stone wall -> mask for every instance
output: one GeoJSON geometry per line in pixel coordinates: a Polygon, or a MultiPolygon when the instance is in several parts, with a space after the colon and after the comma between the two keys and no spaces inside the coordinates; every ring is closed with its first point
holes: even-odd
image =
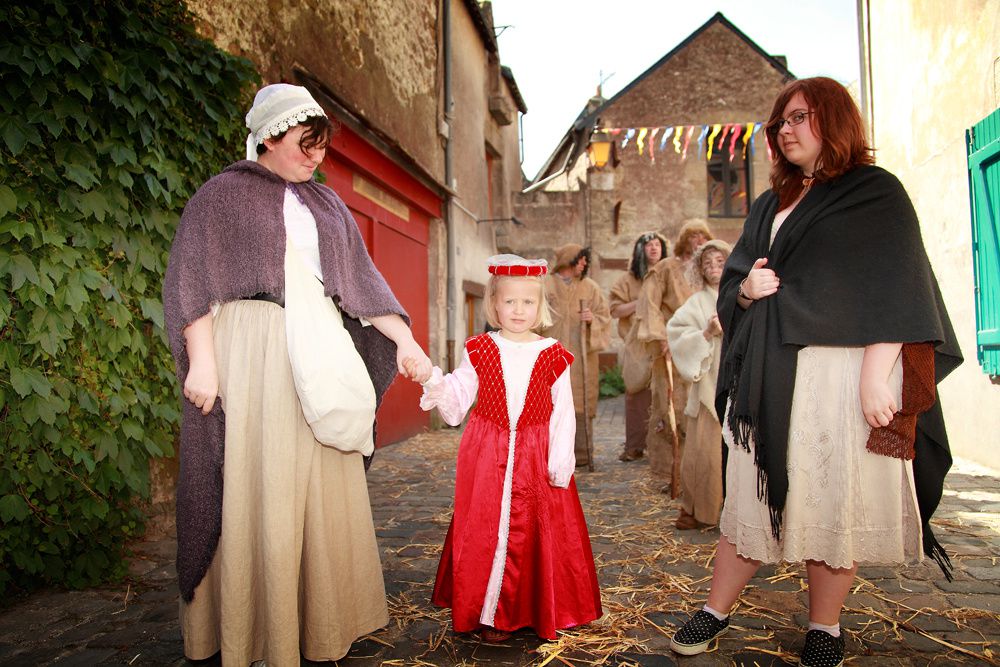
{"type": "Polygon", "coordinates": [[[290,0],[189,0],[188,4],[199,20],[199,30],[223,49],[247,58],[256,64],[265,83],[294,82],[293,67],[302,67],[336,93],[356,115],[366,119],[398,145],[429,173],[443,182],[443,156],[437,134],[440,76],[438,57],[438,3],[425,0],[402,3],[391,0],[317,0],[307,3],[290,0]]]}

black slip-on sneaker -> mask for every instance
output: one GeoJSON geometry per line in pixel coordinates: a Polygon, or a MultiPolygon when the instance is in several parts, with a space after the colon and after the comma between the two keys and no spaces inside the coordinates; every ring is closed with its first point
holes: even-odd
{"type": "Polygon", "coordinates": [[[799,662],[802,667],[841,667],[844,662],[844,651],[845,641],[843,635],[836,637],[822,630],[815,629],[807,631],[805,644],[800,657],[799,662]]]}
{"type": "Polygon", "coordinates": [[[711,614],[703,610],[699,610],[676,632],[670,642],[670,648],[678,654],[688,656],[699,654],[707,650],[711,642],[723,634],[728,630],[729,622],[728,617],[721,621],[711,614]]]}

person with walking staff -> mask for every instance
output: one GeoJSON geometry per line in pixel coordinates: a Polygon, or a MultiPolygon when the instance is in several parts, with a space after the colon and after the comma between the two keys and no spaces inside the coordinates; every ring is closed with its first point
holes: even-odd
{"type": "Polygon", "coordinates": [[[755,200],[728,262],[719,289],[718,313],[724,334],[716,403],[728,455],[724,503],[708,601],[672,636],[671,649],[685,656],[700,653],[729,628],[729,612],[761,563],[804,562],[808,584],[809,626],[799,658],[803,667],[836,667],[844,663],[845,641],[839,623],[859,563],[914,564],[927,554],[948,574],[950,562],[927,523],[941,498],[943,479],[952,461],[935,385],[961,363],[961,354],[924,246],[916,213],[899,179],[874,164],[874,152],[867,142],[861,115],[849,92],[833,79],[819,77],[792,81],[780,91],[765,129],[774,157],[768,190],[755,200]]]}
{"type": "Polygon", "coordinates": [[[371,260],[353,217],[335,192],[313,180],[334,130],[328,117],[304,87],[276,83],[260,89],[247,116],[247,155],[204,184],[186,204],[172,245],[163,288],[165,323],[184,396],[180,443],[180,471],[176,499],[180,627],[187,659],[204,660],[219,654],[223,665],[299,666],[300,660],[333,661],[343,657],[356,639],[386,625],[389,619],[366,479],[364,458],[373,454],[375,410],[406,358],[417,380],[430,374],[431,364],[410,333],[406,313],[371,260]]]}
{"type": "Polygon", "coordinates": [[[484,303],[488,322],[499,330],[467,339],[458,369],[444,377],[438,367],[424,384],[421,409],[437,409],[447,424],[457,426],[475,402],[458,450],[454,512],[443,549],[432,596],[434,604],[451,608],[455,632],[479,631],[486,642],[495,643],[509,639],[512,632],[530,626],[541,638],[556,639],[556,631],[588,623],[602,616],[601,602],[589,535],[573,476],[575,465],[574,446],[576,422],[570,372],[575,357],[557,340],[534,333],[552,323],[542,280],[548,268],[546,261],[505,254],[488,259],[489,279],[484,303]]]}
{"type": "Polygon", "coordinates": [[[682,225],[671,256],[660,260],[645,276],[636,309],[636,335],[638,340],[645,345],[652,360],[651,377],[651,407],[646,441],[651,473],[660,485],[660,492],[677,497],[680,491],[679,482],[674,475],[679,465],[683,450],[686,425],[682,419],[687,400],[687,385],[674,369],[667,338],[666,323],[677,309],[690,297],[694,290],[688,279],[688,270],[695,250],[713,237],[705,221],[695,218],[687,221],[682,225]]]}
{"type": "Polygon", "coordinates": [[[542,329],[540,333],[560,341],[579,361],[570,368],[576,414],[576,466],[593,466],[591,453],[592,449],[593,418],[596,413],[599,390],[599,353],[610,343],[611,319],[609,307],[601,289],[587,274],[591,262],[590,249],[576,244],[566,244],[556,249],[555,268],[545,279],[546,296],[552,311],[552,325],[542,329]]]}
{"type": "Polygon", "coordinates": [[[635,315],[643,280],[648,271],[667,255],[668,241],[656,232],[646,232],[636,240],[628,270],[612,285],[609,302],[611,316],[618,320],[618,332],[624,343],[622,373],[625,386],[625,412],[626,434],[624,449],[618,459],[624,462],[633,461],[642,457],[646,449],[646,441],[651,402],[651,392],[650,388],[652,359],[644,344],[638,340],[637,321],[635,315]]]}

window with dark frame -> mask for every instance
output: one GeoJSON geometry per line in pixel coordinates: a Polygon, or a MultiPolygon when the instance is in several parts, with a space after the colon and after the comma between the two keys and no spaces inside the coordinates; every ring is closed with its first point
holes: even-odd
{"type": "Polygon", "coordinates": [[[707,158],[707,209],[709,217],[743,217],[747,215],[751,196],[750,187],[751,179],[749,159],[744,158],[744,146],[742,138],[738,139],[730,154],[729,147],[730,139],[721,139],[722,149],[713,149],[711,158],[707,158]]]}

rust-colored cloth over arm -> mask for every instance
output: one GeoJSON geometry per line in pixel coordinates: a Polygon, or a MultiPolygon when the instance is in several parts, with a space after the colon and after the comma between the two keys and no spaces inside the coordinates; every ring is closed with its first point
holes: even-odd
{"type": "Polygon", "coordinates": [[[866,448],[873,453],[911,461],[915,455],[914,445],[916,433],[916,425],[918,416],[929,409],[935,401],[936,393],[934,355],[934,346],[930,343],[909,343],[902,346],[903,379],[902,394],[902,406],[888,426],[871,429],[866,448]]]}

